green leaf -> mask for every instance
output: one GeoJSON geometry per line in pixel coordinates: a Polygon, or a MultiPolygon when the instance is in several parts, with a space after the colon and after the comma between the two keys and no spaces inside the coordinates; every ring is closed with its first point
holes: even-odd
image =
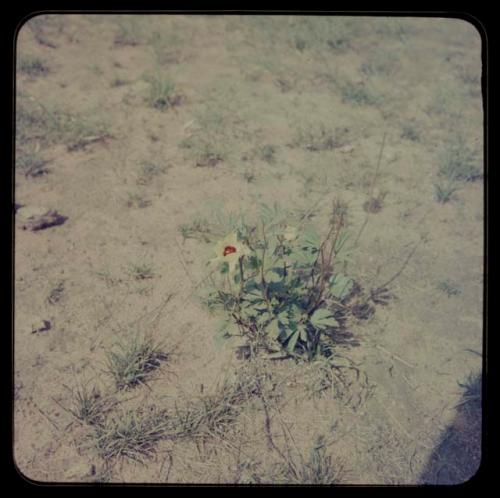
{"type": "Polygon", "coordinates": [[[303,324],[299,324],[297,328],[298,332],[299,332],[299,336],[302,341],[307,342],[308,337],[307,336],[307,329],[305,325],[303,324]]]}
{"type": "Polygon", "coordinates": [[[224,334],[228,336],[235,335],[239,334],[240,332],[238,326],[234,321],[233,319],[225,319],[220,325],[218,331],[218,333],[224,334]]]}
{"type": "Polygon", "coordinates": [[[278,314],[278,318],[279,322],[285,326],[288,325],[289,321],[287,312],[285,311],[282,312],[278,314]]]}
{"type": "Polygon", "coordinates": [[[280,275],[280,272],[281,268],[272,268],[267,272],[265,277],[267,282],[269,283],[273,283],[280,282],[282,279],[282,270],[280,275]]]}
{"type": "Polygon", "coordinates": [[[250,304],[241,309],[241,313],[245,315],[245,317],[254,318],[261,313],[260,312],[253,304],[252,304],[250,304]]]}
{"type": "Polygon", "coordinates": [[[268,282],[268,290],[271,295],[285,293],[287,289],[282,280],[281,280],[277,282],[268,282]]]}
{"type": "Polygon", "coordinates": [[[302,310],[295,304],[291,304],[288,309],[288,316],[290,321],[298,322],[300,319],[302,314],[302,310]]]}
{"type": "Polygon", "coordinates": [[[252,269],[256,269],[260,268],[261,262],[260,258],[255,255],[251,255],[246,258],[245,259],[245,260],[250,268],[252,269]]]}
{"type": "Polygon", "coordinates": [[[349,237],[349,235],[348,234],[344,232],[345,233],[341,233],[335,245],[335,253],[339,253],[342,249],[349,237]]]}
{"type": "Polygon", "coordinates": [[[291,335],[286,347],[289,352],[293,353],[295,349],[297,341],[299,337],[300,333],[298,329],[291,335]]]}
{"type": "Polygon", "coordinates": [[[301,235],[300,240],[305,246],[309,247],[318,248],[321,243],[320,237],[316,231],[313,226],[309,226],[303,230],[301,235]]]}
{"type": "Polygon", "coordinates": [[[273,318],[273,315],[269,314],[269,313],[266,308],[258,310],[261,312],[254,319],[257,324],[262,327],[266,326],[273,318]]]}
{"type": "Polygon", "coordinates": [[[330,278],[330,292],[335,298],[342,299],[348,295],[351,291],[355,282],[350,278],[340,273],[335,275],[330,278]]]}
{"type": "Polygon", "coordinates": [[[290,336],[296,332],[296,328],[287,327],[281,329],[280,336],[279,338],[281,342],[285,342],[290,336]]]}
{"type": "Polygon", "coordinates": [[[313,264],[316,260],[317,254],[308,249],[300,249],[302,250],[295,251],[290,257],[294,262],[302,266],[309,266],[313,264]]]}
{"type": "Polygon", "coordinates": [[[245,291],[244,298],[245,300],[256,304],[264,301],[262,291],[259,285],[252,281],[246,281],[244,287],[244,293],[245,291]]]}
{"type": "Polygon", "coordinates": [[[275,320],[271,321],[267,328],[267,332],[270,338],[274,340],[277,340],[281,332],[279,327],[278,320],[275,320]]]}
{"type": "Polygon", "coordinates": [[[261,205],[260,203],[260,215],[262,219],[266,224],[271,222],[276,216],[278,210],[276,202],[273,207],[271,207],[266,204],[262,203],[261,205]]]}
{"type": "Polygon", "coordinates": [[[322,308],[316,310],[310,318],[310,321],[312,325],[320,329],[323,329],[329,327],[337,326],[339,325],[336,319],[332,315],[332,314],[329,310],[322,308]]]}
{"type": "Polygon", "coordinates": [[[267,249],[267,254],[271,256],[275,254],[276,248],[278,247],[279,243],[280,242],[276,239],[272,239],[267,241],[267,246],[266,251],[267,249]]]}

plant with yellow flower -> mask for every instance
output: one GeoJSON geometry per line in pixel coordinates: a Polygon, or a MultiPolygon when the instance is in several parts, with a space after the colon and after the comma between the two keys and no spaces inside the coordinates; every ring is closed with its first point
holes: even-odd
{"type": "Polygon", "coordinates": [[[341,304],[354,287],[354,281],[343,273],[344,265],[339,255],[344,248],[347,237],[344,228],[344,213],[340,208],[335,210],[327,234],[321,239],[312,226],[287,224],[283,219],[273,219],[277,211],[264,205],[259,221],[253,224],[241,223],[238,228],[215,245],[215,256],[210,262],[212,272],[219,276],[210,280],[215,288],[209,295],[207,302],[211,309],[221,309],[226,313],[221,332],[223,336],[243,336],[252,351],[283,352],[291,356],[313,359],[317,354],[331,355],[333,346],[331,331],[339,326],[339,317],[345,307],[341,304]]]}

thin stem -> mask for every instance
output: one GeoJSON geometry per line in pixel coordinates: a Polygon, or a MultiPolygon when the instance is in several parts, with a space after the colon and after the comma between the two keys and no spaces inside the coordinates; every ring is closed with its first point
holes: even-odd
{"type": "Polygon", "coordinates": [[[332,266],[332,261],[335,254],[335,248],[340,232],[340,230],[343,224],[343,216],[341,213],[337,222],[333,223],[325,239],[321,245],[318,257],[313,267],[314,268],[320,255],[321,255],[321,265],[320,272],[315,283],[313,278],[313,290],[319,285],[319,291],[317,297],[309,307],[308,313],[309,312],[313,311],[322,301],[325,288],[327,268],[325,263],[328,262],[328,266],[332,266]],[[327,260],[326,261],[324,253],[329,240],[330,240],[331,246],[329,251],[327,260]],[[334,238],[332,237],[335,232],[334,238]]]}
{"type": "Polygon", "coordinates": [[[267,241],[265,236],[265,232],[264,223],[262,223],[262,228],[263,248],[262,252],[261,271],[261,281],[263,288],[263,296],[265,300],[268,310],[268,312],[271,316],[271,305],[269,300],[267,283],[265,279],[265,257],[267,245],[267,241]]]}
{"type": "Polygon", "coordinates": [[[406,267],[409,262],[411,258],[422,241],[422,237],[415,245],[405,259],[404,263],[398,271],[386,282],[378,287],[377,290],[386,288],[389,285],[398,277],[399,277],[406,267]]]}
{"type": "Polygon", "coordinates": [[[243,292],[244,281],[244,277],[243,260],[244,256],[241,256],[239,259],[240,280],[240,296],[243,292]]]}
{"type": "MultiPolygon", "coordinates": [[[[383,138],[379,154],[375,172],[370,188],[369,193],[369,197],[371,201],[375,184],[379,171],[385,143],[387,132],[385,132],[383,138]]],[[[363,224],[354,242],[353,246],[355,246],[360,238],[368,222],[370,214],[369,208],[366,212],[366,216],[363,224]]]]}
{"type": "Polygon", "coordinates": [[[383,138],[378,158],[375,173],[370,187],[369,194],[370,200],[373,196],[373,192],[376,180],[378,176],[379,171],[383,152],[384,149],[387,132],[385,132],[383,136],[383,138]]]}

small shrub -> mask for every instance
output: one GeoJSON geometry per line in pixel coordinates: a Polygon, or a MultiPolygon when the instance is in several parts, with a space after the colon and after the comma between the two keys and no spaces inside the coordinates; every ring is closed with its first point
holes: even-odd
{"type": "Polygon", "coordinates": [[[141,463],[155,454],[155,445],[165,436],[166,424],[167,419],[164,413],[158,409],[144,408],[145,409],[123,411],[107,419],[102,423],[95,426],[92,436],[100,457],[108,461],[114,459],[130,459],[141,463]]]}
{"type": "Polygon", "coordinates": [[[344,212],[338,203],[334,208],[327,235],[322,240],[312,227],[299,230],[273,218],[278,215],[278,208],[262,205],[261,219],[255,224],[240,224],[236,231],[218,243],[215,249],[216,256],[211,262],[214,272],[218,272],[220,280],[211,280],[216,290],[210,291],[206,302],[212,310],[224,310],[226,318],[220,330],[220,337],[241,336],[246,338],[252,351],[264,350],[274,352],[286,352],[290,355],[311,360],[319,354],[327,356],[332,354],[333,342],[329,330],[340,326],[336,316],[344,307],[341,302],[354,287],[354,281],[344,274],[341,253],[347,239],[344,229],[344,212]]]}
{"type": "Polygon", "coordinates": [[[36,141],[44,145],[59,143],[65,143],[69,151],[85,148],[88,145],[106,139],[109,135],[110,122],[102,116],[94,113],[82,114],[71,114],[57,108],[44,105],[31,98],[20,96],[17,103],[16,114],[16,139],[18,144],[22,145],[36,141]]]}
{"type": "Polygon", "coordinates": [[[361,64],[360,71],[367,76],[378,76],[386,78],[390,78],[395,76],[399,69],[400,64],[397,58],[384,52],[380,52],[371,57],[369,60],[361,64]]]}
{"type": "Polygon", "coordinates": [[[161,363],[169,359],[169,355],[162,350],[163,345],[154,341],[151,336],[142,336],[138,334],[130,337],[129,341],[125,344],[122,343],[117,345],[116,349],[108,352],[107,357],[108,369],[115,381],[116,386],[118,390],[128,389],[144,383],[150,378],[152,372],[160,367],[161,363]]]}
{"type": "Polygon", "coordinates": [[[86,385],[80,385],[72,392],[73,396],[73,402],[72,407],[67,410],[79,420],[90,425],[96,425],[102,422],[107,413],[116,405],[116,401],[112,398],[102,394],[100,390],[94,386],[90,391],[86,385]]]}
{"type": "Polygon", "coordinates": [[[276,476],[278,481],[288,484],[305,484],[314,485],[339,484],[344,474],[344,465],[339,462],[334,462],[331,455],[327,454],[324,438],[320,436],[316,440],[310,451],[308,458],[306,459],[301,455],[297,458],[293,458],[290,452],[281,475],[276,476]]]}
{"type": "Polygon", "coordinates": [[[166,173],[169,168],[167,165],[159,164],[155,162],[146,162],[142,164],[140,172],[138,176],[137,183],[140,185],[147,185],[151,183],[154,179],[162,174],[166,173]]]}
{"type": "Polygon", "coordinates": [[[419,142],[421,139],[421,135],[419,130],[416,126],[415,124],[408,122],[409,123],[404,123],[402,126],[402,135],[401,133],[402,138],[415,142],[419,142]]]}
{"type": "Polygon", "coordinates": [[[184,240],[191,238],[201,240],[205,242],[210,242],[210,236],[211,232],[208,221],[200,218],[201,219],[197,219],[190,223],[186,223],[179,226],[178,229],[184,240]]]}
{"type": "Polygon", "coordinates": [[[244,180],[248,183],[255,183],[256,179],[256,176],[254,172],[250,170],[248,170],[244,172],[243,175],[244,180]]]}
{"type": "Polygon", "coordinates": [[[95,272],[95,275],[105,283],[106,287],[110,288],[115,286],[119,284],[122,280],[118,278],[113,276],[109,269],[105,269],[100,271],[95,272]]]}
{"type": "Polygon", "coordinates": [[[118,31],[116,35],[114,40],[114,44],[118,46],[135,46],[140,44],[142,40],[142,31],[137,18],[132,17],[128,17],[123,19],[118,22],[118,31]]]}
{"type": "Polygon", "coordinates": [[[261,159],[269,164],[272,164],[276,162],[276,158],[275,156],[276,152],[276,148],[275,146],[270,144],[265,144],[267,145],[262,146],[259,152],[260,157],[261,159]]]}
{"type": "Polygon", "coordinates": [[[313,124],[306,127],[300,127],[296,132],[291,145],[296,147],[300,147],[309,151],[318,151],[331,150],[340,147],[345,144],[345,140],[349,130],[346,128],[338,127],[333,130],[322,124],[313,124]]]}
{"type": "Polygon", "coordinates": [[[443,281],[438,284],[438,289],[444,293],[449,297],[453,296],[458,295],[462,292],[461,291],[457,285],[449,281],[443,281]]]}
{"type": "Polygon", "coordinates": [[[177,438],[205,438],[224,433],[236,420],[244,403],[260,391],[260,384],[258,375],[250,375],[243,369],[234,379],[225,382],[212,394],[202,396],[198,400],[188,403],[185,407],[176,409],[170,418],[170,435],[177,438]]]}
{"type": "Polygon", "coordinates": [[[104,141],[109,136],[109,122],[105,119],[99,116],[77,116],[69,118],[64,134],[64,140],[69,151],[74,151],[84,149],[91,144],[104,141]]]}
{"type": "Polygon", "coordinates": [[[462,137],[458,136],[441,154],[439,172],[442,176],[450,180],[467,181],[474,181],[478,179],[482,176],[480,169],[477,166],[477,160],[475,152],[469,148],[462,137]]]}
{"type": "Polygon", "coordinates": [[[39,57],[31,56],[25,56],[20,58],[19,65],[19,71],[32,77],[41,76],[47,74],[49,71],[48,66],[39,57]]]}
{"type": "Polygon", "coordinates": [[[35,151],[19,151],[18,156],[16,159],[16,169],[23,173],[28,177],[38,177],[48,172],[45,166],[47,162],[35,151]]]}
{"type": "Polygon", "coordinates": [[[155,406],[147,406],[136,409],[123,410],[93,424],[93,431],[89,436],[91,444],[96,447],[100,457],[107,461],[118,459],[128,459],[145,464],[147,459],[155,456],[157,444],[163,440],[203,440],[223,435],[237,419],[245,402],[260,391],[260,383],[258,375],[250,375],[243,369],[233,380],[228,380],[218,387],[213,394],[204,395],[197,399],[170,409],[160,409],[155,406]]]}
{"type": "Polygon", "coordinates": [[[138,208],[140,209],[145,208],[151,205],[153,203],[148,199],[143,196],[143,195],[136,193],[129,193],[128,196],[126,203],[127,207],[134,208],[138,208]]]}
{"type": "Polygon", "coordinates": [[[154,108],[160,110],[166,110],[179,104],[180,102],[180,96],[175,94],[175,85],[168,79],[161,75],[158,74],[152,77],[147,77],[146,79],[150,85],[148,100],[149,105],[154,108]]]}
{"type": "Polygon", "coordinates": [[[190,156],[194,159],[196,167],[213,167],[226,159],[226,153],[223,147],[217,139],[213,140],[209,140],[196,135],[185,139],[180,143],[181,147],[188,150],[190,156]]]}
{"type": "Polygon", "coordinates": [[[44,143],[51,142],[60,138],[62,125],[62,120],[56,111],[51,111],[46,107],[36,102],[30,97],[22,95],[18,97],[16,104],[16,142],[21,145],[37,140],[43,141],[44,143]]]}
{"type": "Polygon", "coordinates": [[[241,224],[242,216],[233,212],[228,212],[219,208],[211,209],[210,215],[206,216],[206,213],[195,218],[191,223],[187,223],[180,225],[178,229],[184,239],[191,238],[199,240],[208,243],[224,236],[228,228],[232,229],[241,224]]]}
{"type": "Polygon", "coordinates": [[[154,271],[149,265],[145,264],[139,264],[137,265],[132,265],[129,272],[131,276],[134,280],[141,280],[150,279],[154,277],[154,271]]]}
{"type": "Polygon", "coordinates": [[[453,198],[453,194],[457,191],[458,187],[456,181],[453,179],[448,179],[435,184],[434,183],[435,190],[436,200],[441,203],[447,203],[453,198]]]}
{"type": "Polygon", "coordinates": [[[383,206],[384,200],[388,192],[383,191],[377,196],[373,196],[363,204],[363,208],[366,212],[373,213],[377,213],[381,211],[383,206]]]}
{"type": "Polygon", "coordinates": [[[368,105],[375,105],[378,103],[379,99],[370,91],[362,84],[347,84],[342,87],[342,96],[343,100],[357,106],[368,105]]]}

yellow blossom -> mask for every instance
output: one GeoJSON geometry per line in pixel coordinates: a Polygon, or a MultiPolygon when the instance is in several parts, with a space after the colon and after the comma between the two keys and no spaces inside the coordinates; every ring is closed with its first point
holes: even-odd
{"type": "Polygon", "coordinates": [[[218,264],[225,262],[227,262],[229,266],[229,272],[232,273],[238,264],[239,259],[243,256],[250,254],[249,248],[243,243],[238,240],[236,233],[231,233],[222,240],[217,243],[215,247],[216,256],[212,261],[213,263],[218,264]]]}

